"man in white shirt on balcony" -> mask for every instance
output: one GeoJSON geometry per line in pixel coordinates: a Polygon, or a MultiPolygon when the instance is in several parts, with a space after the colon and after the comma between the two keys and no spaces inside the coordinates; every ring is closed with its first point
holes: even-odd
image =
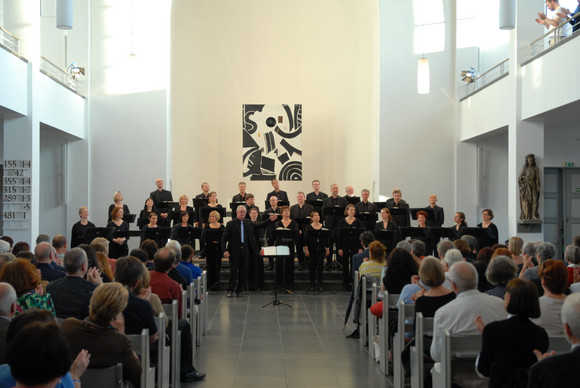
{"type": "MultiPolygon", "coordinates": [[[[564,13],[564,11],[560,5],[558,0],[546,0],[546,6],[552,11],[554,11],[552,18],[548,18],[545,13],[542,12],[538,13],[538,18],[535,19],[537,23],[545,26],[548,30],[550,32],[558,27],[559,24],[563,22],[565,18],[558,15],[564,13]]],[[[557,31],[556,31],[550,36],[549,41],[551,46],[559,40],[567,35],[568,26],[564,25],[557,31]]]]}

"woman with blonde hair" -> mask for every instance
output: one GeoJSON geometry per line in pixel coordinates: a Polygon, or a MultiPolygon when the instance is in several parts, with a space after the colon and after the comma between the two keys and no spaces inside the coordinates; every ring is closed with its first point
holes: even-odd
{"type": "Polygon", "coordinates": [[[112,221],[112,216],[111,214],[114,208],[119,207],[123,209],[124,214],[130,214],[129,207],[125,204],[123,204],[123,195],[120,191],[116,191],[114,194],[113,198],[113,202],[114,203],[109,206],[107,223],[112,221]]]}

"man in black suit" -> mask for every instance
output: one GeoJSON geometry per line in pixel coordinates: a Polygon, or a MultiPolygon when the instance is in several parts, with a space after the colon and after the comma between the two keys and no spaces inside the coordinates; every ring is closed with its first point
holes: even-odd
{"type": "Polygon", "coordinates": [[[277,179],[272,179],[271,183],[274,189],[273,191],[267,194],[266,199],[267,200],[268,200],[273,196],[277,197],[279,201],[289,201],[287,193],[284,191],[280,190],[279,183],[277,179]]]}
{"type": "Polygon", "coordinates": [[[17,309],[17,294],[13,287],[9,283],[1,282],[0,285],[0,363],[6,363],[5,355],[6,351],[6,334],[12,318],[17,309]]]}
{"type": "Polygon", "coordinates": [[[407,211],[405,215],[392,215],[393,220],[398,227],[410,227],[410,219],[409,206],[406,201],[402,200],[402,192],[399,188],[395,188],[392,193],[393,197],[386,201],[386,206],[393,214],[393,209],[406,209],[407,211]]]}
{"type": "Polygon", "coordinates": [[[444,209],[436,204],[437,202],[437,198],[436,194],[431,194],[429,200],[429,208],[433,209],[434,218],[429,217],[426,222],[426,225],[430,227],[442,227],[444,220],[444,209]]]}
{"type": "MultiPolygon", "coordinates": [[[[157,178],[155,183],[158,189],[150,193],[150,197],[153,201],[156,208],[157,208],[161,211],[160,215],[163,220],[164,222],[168,218],[168,209],[162,205],[160,208],[159,203],[164,202],[172,202],[173,200],[171,192],[164,189],[164,183],[161,178],[157,178]]],[[[163,222],[162,225],[167,223],[163,222]]]]}
{"type": "Polygon", "coordinates": [[[308,201],[325,200],[329,196],[325,193],[320,191],[320,181],[318,180],[313,180],[312,182],[313,192],[309,193],[306,197],[307,202],[308,201]]]}
{"type": "Polygon", "coordinates": [[[553,355],[554,353],[542,355],[538,350],[534,350],[539,362],[530,367],[528,383],[529,388],[540,388],[552,387],[556,388],[577,387],[580,385],[580,356],[580,294],[575,293],[567,296],[561,310],[561,321],[562,319],[565,334],[568,340],[572,345],[571,352],[557,355],[553,355]]]}
{"type": "Polygon", "coordinates": [[[252,252],[256,254],[258,250],[254,235],[253,228],[250,221],[246,219],[246,209],[245,205],[239,205],[236,210],[236,218],[228,222],[222,236],[221,245],[224,257],[229,258],[230,268],[230,275],[227,293],[228,298],[232,297],[235,290],[237,297],[241,297],[243,289],[247,288],[247,273],[248,265],[252,252]]]}
{"type": "Polygon", "coordinates": [[[234,195],[232,199],[232,203],[238,203],[245,202],[246,200],[246,183],[242,181],[238,183],[238,186],[239,194],[234,195]]]}

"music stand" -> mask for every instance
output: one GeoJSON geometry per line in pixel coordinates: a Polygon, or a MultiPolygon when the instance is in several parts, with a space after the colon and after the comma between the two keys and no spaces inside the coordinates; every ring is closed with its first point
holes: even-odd
{"type": "Polygon", "coordinates": [[[364,213],[359,213],[355,215],[356,218],[360,220],[365,225],[365,229],[368,230],[373,230],[377,221],[377,213],[363,212],[364,213]]]}
{"type": "Polygon", "coordinates": [[[351,204],[355,205],[360,202],[360,197],[355,196],[349,197],[351,196],[344,196],[346,197],[342,197],[347,201],[347,204],[351,204]]]}
{"type": "Polygon", "coordinates": [[[151,239],[157,242],[159,248],[164,247],[171,234],[171,228],[158,226],[157,228],[149,228],[142,231],[143,240],[147,239],[151,239]]]}
{"type": "Polygon", "coordinates": [[[394,248],[399,240],[399,232],[395,230],[373,230],[372,232],[377,240],[381,242],[385,242],[384,244],[387,249],[387,252],[391,252],[394,248]]]}
{"type": "Polygon", "coordinates": [[[435,217],[434,212],[432,208],[428,206],[429,207],[421,208],[410,208],[409,211],[411,215],[412,220],[417,220],[417,212],[421,211],[425,211],[427,214],[427,220],[434,220],[435,217]]]}
{"type": "MultiPolygon", "coordinates": [[[[278,200],[277,206],[279,207],[284,206],[288,206],[290,205],[290,201],[278,200]]],[[[265,208],[267,209],[271,207],[268,198],[268,200],[265,201],[265,208]]]]}
{"type": "Polygon", "coordinates": [[[137,219],[137,225],[139,229],[141,229],[150,222],[148,218],[141,218],[141,217],[137,219]]]}
{"type": "Polygon", "coordinates": [[[305,218],[296,218],[292,219],[298,224],[300,230],[304,231],[304,228],[308,225],[310,224],[311,220],[310,216],[309,216],[305,218]]]}
{"type": "MultiPolygon", "coordinates": [[[[262,257],[273,258],[277,264],[278,257],[290,256],[290,249],[284,245],[268,247],[263,248],[262,253],[262,257]]],[[[276,306],[277,305],[283,305],[287,306],[291,308],[291,305],[282,301],[278,299],[278,290],[275,284],[274,291],[274,300],[264,305],[263,304],[263,308],[270,305],[276,306]]],[[[286,229],[277,229],[280,230],[293,232],[292,230],[286,229]]]]}
{"type": "Polygon", "coordinates": [[[100,237],[105,238],[110,241],[113,238],[114,228],[100,227],[88,227],[85,231],[82,236],[84,243],[90,244],[95,238],[100,237]]]}
{"type": "Polygon", "coordinates": [[[380,210],[387,207],[386,204],[386,202],[373,202],[377,207],[380,213],[380,210]]]}
{"type": "Polygon", "coordinates": [[[306,203],[314,207],[315,210],[318,211],[321,216],[323,215],[321,214],[323,206],[324,200],[320,199],[315,199],[317,200],[306,200],[306,203]]]}
{"type": "Polygon", "coordinates": [[[185,227],[181,227],[177,229],[176,239],[181,243],[182,240],[188,243],[195,248],[195,240],[201,238],[201,234],[202,228],[197,228],[190,226],[185,227]]]}
{"type": "Polygon", "coordinates": [[[398,227],[410,227],[409,222],[409,209],[407,208],[394,207],[394,208],[389,209],[394,222],[396,223],[398,227]]]}
{"type": "Polygon", "coordinates": [[[136,214],[124,214],[123,216],[123,220],[129,224],[135,222],[136,216],[136,214]]]}
{"type": "Polygon", "coordinates": [[[193,204],[197,217],[197,221],[201,223],[201,218],[200,209],[202,208],[209,203],[209,199],[207,198],[194,198],[193,200],[193,204]]]}
{"type": "Polygon", "coordinates": [[[461,234],[461,236],[465,235],[469,235],[473,236],[477,239],[478,243],[478,248],[480,249],[486,247],[490,247],[495,239],[495,235],[491,231],[491,230],[487,228],[473,227],[466,227],[461,234]]]}

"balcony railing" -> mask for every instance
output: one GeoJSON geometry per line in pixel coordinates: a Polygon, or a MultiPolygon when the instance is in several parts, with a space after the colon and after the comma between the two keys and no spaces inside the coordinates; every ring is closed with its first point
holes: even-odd
{"type": "Polygon", "coordinates": [[[474,78],[473,82],[460,87],[458,91],[458,95],[460,100],[466,99],[467,98],[488,86],[509,74],[509,58],[508,58],[491,68],[485,72],[474,78]]]}
{"type": "Polygon", "coordinates": [[[83,84],[73,78],[72,76],[68,74],[66,70],[53,63],[47,59],[41,56],[40,60],[40,64],[39,68],[41,72],[62,85],[66,87],[80,96],[84,97],[83,90],[83,84]]]}
{"type": "Polygon", "coordinates": [[[580,13],[577,13],[561,23],[554,29],[550,30],[540,37],[530,43],[529,52],[530,59],[536,57],[554,47],[562,43],[572,37],[573,35],[578,33],[578,31],[574,32],[573,31],[574,26],[570,22],[572,19],[577,21],[580,17],[580,13]]]}
{"type": "Polygon", "coordinates": [[[0,27],[0,46],[4,48],[15,55],[20,56],[20,43],[19,38],[13,35],[2,27],[0,27]]]}

